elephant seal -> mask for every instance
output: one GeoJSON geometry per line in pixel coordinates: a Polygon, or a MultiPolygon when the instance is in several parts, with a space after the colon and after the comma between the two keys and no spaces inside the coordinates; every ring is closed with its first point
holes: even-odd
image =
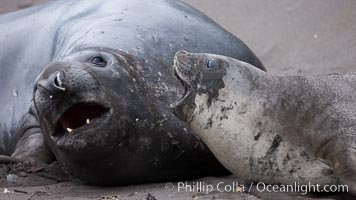
{"type": "Polygon", "coordinates": [[[173,115],[169,106],[184,94],[184,86],[177,80],[171,67],[175,52],[182,48],[197,52],[201,51],[225,55],[243,60],[257,67],[265,69],[259,60],[244,43],[196,10],[181,2],[173,0],[155,0],[151,1],[131,0],[100,0],[96,1],[76,0],[50,1],[43,5],[0,16],[0,85],[2,93],[0,97],[0,154],[11,155],[15,159],[28,159],[49,163],[53,161],[53,154],[66,171],[93,184],[132,184],[153,181],[167,181],[211,175],[226,174],[227,172],[190,128],[183,122],[173,115]]]}
{"type": "Polygon", "coordinates": [[[235,59],[217,55],[178,51],[174,59],[174,68],[178,77],[189,89],[186,95],[174,105],[174,109],[178,110],[178,116],[188,124],[202,139],[222,164],[237,176],[249,180],[293,185],[297,182],[301,184],[325,185],[344,184],[348,185],[349,190],[355,194],[356,188],[356,73],[342,74],[334,74],[323,76],[280,76],[268,74],[244,62],[235,59]]]}

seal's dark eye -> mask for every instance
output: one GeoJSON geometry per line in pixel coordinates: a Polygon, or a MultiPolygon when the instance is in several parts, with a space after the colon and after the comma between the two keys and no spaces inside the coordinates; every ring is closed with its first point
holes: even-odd
{"type": "Polygon", "coordinates": [[[106,65],[106,61],[101,57],[99,56],[95,56],[90,58],[90,62],[94,64],[99,66],[103,66],[106,65]]]}
{"type": "Polygon", "coordinates": [[[215,69],[219,66],[218,65],[215,60],[211,59],[213,60],[209,60],[207,63],[207,68],[210,69],[215,69]]]}

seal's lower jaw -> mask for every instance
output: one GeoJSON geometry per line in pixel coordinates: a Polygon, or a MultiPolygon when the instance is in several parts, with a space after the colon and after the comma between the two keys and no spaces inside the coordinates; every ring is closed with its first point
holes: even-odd
{"type": "Polygon", "coordinates": [[[181,105],[188,97],[191,93],[191,89],[190,85],[185,82],[185,81],[181,79],[177,73],[180,73],[175,70],[175,75],[179,81],[180,81],[184,88],[184,91],[180,98],[175,102],[176,103],[171,104],[171,108],[175,108],[181,105]]]}
{"type": "Polygon", "coordinates": [[[97,127],[105,121],[105,118],[109,117],[110,113],[110,108],[107,107],[95,102],[81,102],[75,104],[67,109],[65,111],[60,117],[55,124],[54,134],[53,132],[51,136],[55,136],[59,137],[68,134],[74,134],[85,131],[85,130],[90,129],[97,127]]]}
{"type": "Polygon", "coordinates": [[[185,93],[182,98],[178,99],[177,102],[172,105],[172,108],[175,108],[181,106],[183,103],[184,105],[185,100],[190,96],[191,92],[190,88],[187,88],[185,93]]]}

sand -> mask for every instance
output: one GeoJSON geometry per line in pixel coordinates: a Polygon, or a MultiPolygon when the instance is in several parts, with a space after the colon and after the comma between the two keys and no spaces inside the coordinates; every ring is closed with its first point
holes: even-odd
{"type": "MultiPolygon", "coordinates": [[[[294,75],[299,74],[305,75],[355,71],[356,67],[356,2],[352,0],[247,0],[184,0],[202,11],[226,29],[239,37],[248,44],[265,65],[269,73],[294,75]]],[[[101,187],[89,186],[65,177],[60,170],[57,165],[52,166],[51,170],[33,167],[29,165],[0,165],[0,199],[110,199],[239,199],[253,200],[258,199],[310,199],[312,197],[294,193],[276,193],[260,192],[253,188],[250,192],[245,188],[244,192],[218,192],[215,186],[221,182],[228,185],[237,182],[249,187],[250,183],[231,177],[208,177],[190,182],[187,184],[202,183],[212,186],[215,190],[209,193],[201,191],[188,191],[184,189],[178,190],[178,183],[159,183],[120,187],[101,187]]],[[[0,13],[26,7],[44,2],[46,0],[0,0],[0,13]]],[[[321,199],[335,199],[341,195],[337,194],[334,196],[321,199]]]]}

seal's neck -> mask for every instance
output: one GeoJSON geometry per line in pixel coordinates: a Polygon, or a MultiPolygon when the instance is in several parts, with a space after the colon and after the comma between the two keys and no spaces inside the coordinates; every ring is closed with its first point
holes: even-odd
{"type": "Polygon", "coordinates": [[[241,62],[239,62],[234,65],[230,65],[230,66],[226,68],[226,74],[223,79],[225,85],[225,89],[237,95],[249,95],[255,91],[261,89],[270,85],[270,78],[266,72],[259,69],[249,64],[241,62]]]}

